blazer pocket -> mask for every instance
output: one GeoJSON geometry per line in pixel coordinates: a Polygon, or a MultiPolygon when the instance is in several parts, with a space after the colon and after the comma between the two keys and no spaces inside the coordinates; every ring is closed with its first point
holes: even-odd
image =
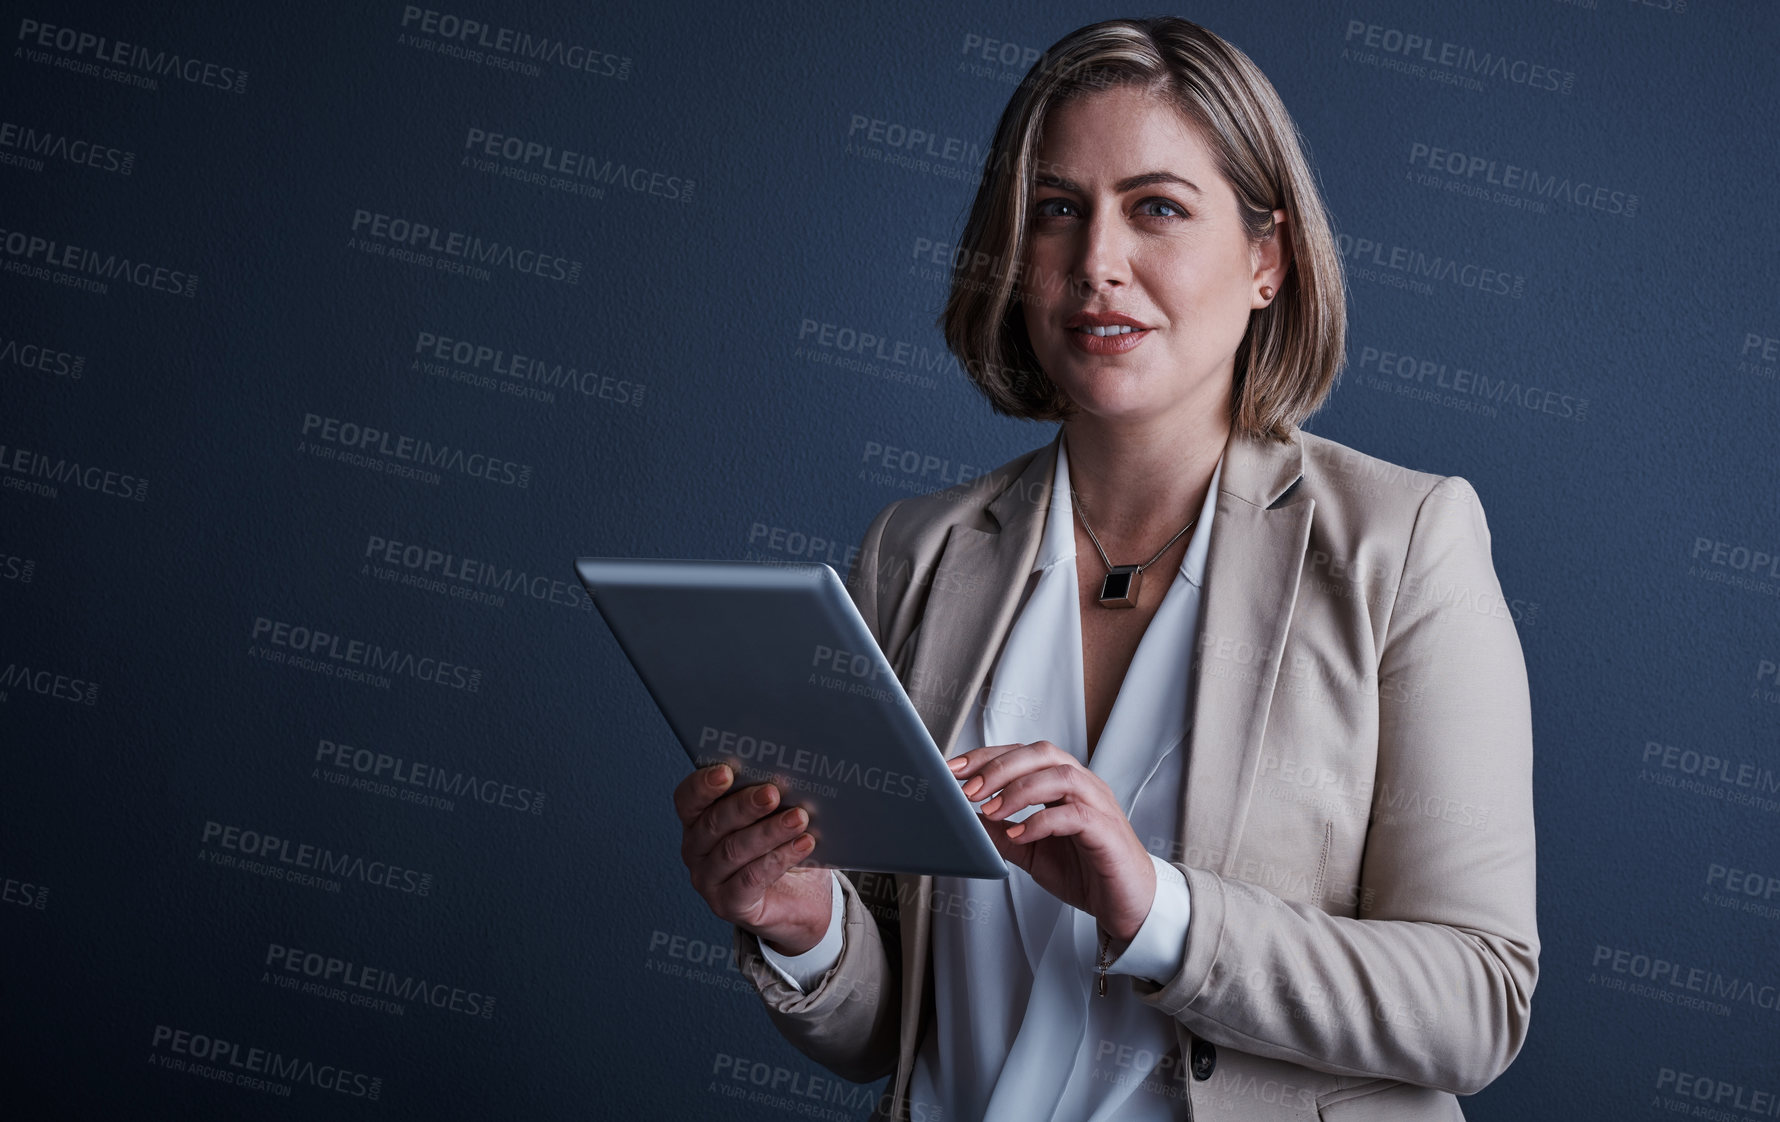
{"type": "Polygon", "coordinates": [[[1387,1079],[1375,1079],[1328,1093],[1317,1100],[1317,1118],[1323,1122],[1465,1122],[1456,1096],[1448,1092],[1387,1079]]]}
{"type": "Polygon", "coordinates": [[[902,682],[906,692],[908,684],[907,680],[924,622],[924,620],[917,622],[906,637],[893,657],[887,657],[898,680],[902,682]]]}
{"type": "Polygon", "coordinates": [[[1328,864],[1333,841],[1333,822],[1325,819],[1321,852],[1317,864],[1311,899],[1319,908],[1324,906],[1324,893],[1328,864]]]}

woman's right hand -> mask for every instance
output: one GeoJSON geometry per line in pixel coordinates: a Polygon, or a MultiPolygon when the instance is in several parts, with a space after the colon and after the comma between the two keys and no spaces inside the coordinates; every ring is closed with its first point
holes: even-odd
{"type": "Polygon", "coordinates": [[[731,791],[736,773],[724,763],[695,770],[675,787],[672,800],[683,827],[682,858],[689,870],[693,886],[719,918],[749,931],[779,954],[795,955],[813,948],[826,932],[832,909],[834,887],[830,869],[794,867],[816,844],[805,831],[809,814],[799,807],[774,814],[782,799],[774,783],[762,783],[731,791]]]}

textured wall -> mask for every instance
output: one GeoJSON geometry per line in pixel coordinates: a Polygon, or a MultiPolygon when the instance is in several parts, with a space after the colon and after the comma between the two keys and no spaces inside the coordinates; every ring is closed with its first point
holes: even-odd
{"type": "MultiPolygon", "coordinates": [[[[1059,3],[750,11],[741,5],[320,5],[7,2],[0,93],[0,1112],[12,1117],[571,1117],[780,1117],[804,1107],[863,1118],[869,1096],[734,1100],[713,1079],[743,1059],[811,1077],[727,962],[728,935],[688,887],[667,796],[686,763],[574,579],[583,554],[825,560],[838,567],[882,504],[968,477],[1049,439],[1052,429],[995,418],[949,362],[934,324],[981,148],[1031,53],[1116,7],[1059,3]],[[314,1063],[264,1089],[206,1078],[181,1032],[255,1048],[314,1063]],[[502,28],[554,45],[538,62],[502,48],[502,28]],[[864,333],[890,341],[880,356],[826,343],[864,333]],[[882,467],[885,447],[919,452],[918,471],[882,467]],[[302,988],[330,958],[351,966],[318,990],[302,988]],[[305,881],[321,849],[352,863],[305,881]],[[379,974],[406,997],[378,1007],[379,974]]],[[[1780,542],[1774,445],[1780,388],[1775,115],[1780,10],[1761,2],[1207,3],[1184,12],[1237,42],[1269,73],[1307,137],[1351,268],[1351,365],[1312,430],[1414,469],[1466,476],[1480,493],[1527,658],[1535,712],[1543,964],[1530,1043],[1504,1078],[1465,1105],[1472,1117],[1650,1117],[1704,1102],[1731,1118],[1772,1111],[1780,1019],[1780,542]]]]}

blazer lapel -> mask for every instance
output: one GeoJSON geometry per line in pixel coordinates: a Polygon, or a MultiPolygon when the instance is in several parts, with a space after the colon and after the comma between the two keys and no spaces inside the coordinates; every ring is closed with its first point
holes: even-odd
{"type": "Polygon", "coordinates": [[[1233,435],[1227,446],[1207,557],[1199,636],[1195,648],[1193,683],[1195,698],[1184,795],[1181,839],[1187,853],[1230,876],[1260,763],[1262,738],[1281,662],[1283,645],[1295,604],[1315,500],[1277,503],[1299,478],[1303,452],[1295,433],[1291,442],[1255,441],[1233,435]]]}
{"type": "MultiPolygon", "coordinates": [[[[921,622],[906,641],[916,644],[905,680],[906,692],[943,755],[949,758],[994,653],[1009,628],[1040,544],[1055,471],[1055,445],[1062,429],[1051,445],[1034,456],[1013,482],[984,507],[998,528],[984,531],[957,522],[951,526],[931,572],[931,586],[921,622]]],[[[902,971],[901,1024],[895,1102],[905,1101],[932,979],[928,966],[930,945],[932,877],[896,875],[902,971]]]]}
{"type": "Polygon", "coordinates": [[[986,508],[997,524],[997,530],[982,530],[957,522],[950,527],[932,572],[931,588],[921,624],[911,636],[915,646],[906,684],[908,695],[943,755],[948,758],[995,652],[1010,626],[1040,545],[1055,472],[1055,437],[986,508]]]}

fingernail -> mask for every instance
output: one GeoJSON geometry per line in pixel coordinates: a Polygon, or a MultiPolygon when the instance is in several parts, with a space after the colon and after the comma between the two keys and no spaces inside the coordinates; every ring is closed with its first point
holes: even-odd
{"type": "Polygon", "coordinates": [[[753,797],[755,803],[760,806],[770,806],[774,798],[773,788],[769,786],[760,788],[753,797]]]}
{"type": "Polygon", "coordinates": [[[981,812],[986,815],[992,815],[999,807],[1002,801],[1002,797],[998,796],[990,800],[982,806],[981,812]]]}
{"type": "Polygon", "coordinates": [[[808,854],[813,848],[815,844],[815,840],[810,836],[806,834],[796,839],[793,843],[793,851],[800,855],[808,854]]]}
{"type": "Polygon", "coordinates": [[[1006,836],[1010,838],[1017,838],[1024,830],[1024,823],[1017,823],[1006,828],[1006,836]]]}
{"type": "Polygon", "coordinates": [[[712,787],[720,787],[728,784],[731,778],[730,769],[725,765],[719,765],[710,772],[707,781],[712,787]]]}
{"type": "Polygon", "coordinates": [[[807,815],[800,807],[787,812],[783,819],[785,825],[792,828],[802,829],[807,820],[807,815]]]}
{"type": "Polygon", "coordinates": [[[962,791],[965,796],[970,797],[975,795],[982,786],[983,782],[982,777],[974,777],[964,784],[962,791]]]}
{"type": "Polygon", "coordinates": [[[961,769],[967,764],[967,760],[963,756],[953,758],[948,761],[948,765],[953,771],[957,771],[961,769]]]}

